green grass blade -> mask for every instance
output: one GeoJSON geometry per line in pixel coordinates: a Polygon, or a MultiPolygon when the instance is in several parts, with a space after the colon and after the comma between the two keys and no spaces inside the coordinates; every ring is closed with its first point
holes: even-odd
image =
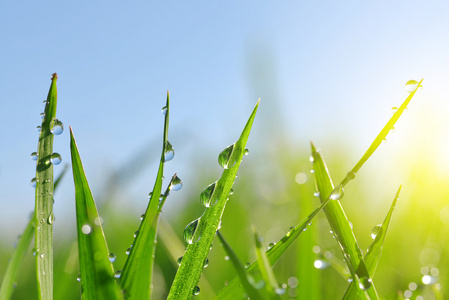
{"type": "Polygon", "coordinates": [[[343,188],[350,180],[354,179],[355,175],[358,171],[369,158],[376,150],[379,146],[386,138],[389,132],[393,129],[395,124],[404,111],[411,100],[422,83],[423,79],[421,79],[414,91],[412,91],[402,104],[393,115],[381,131],[374,140],[370,146],[362,157],[353,168],[346,176],[340,184],[343,188]]]}
{"type": "Polygon", "coordinates": [[[78,239],[78,245],[82,293],[81,297],[85,300],[96,300],[121,299],[122,297],[120,290],[114,279],[114,272],[112,264],[108,258],[109,253],[100,219],[82,164],[71,127],[70,130],[70,141],[73,175],[75,187],[76,212],[78,239]]]}
{"type": "MultiPolygon", "coordinates": [[[[174,299],[178,300],[185,299],[190,299],[196,288],[203,269],[203,263],[206,259],[208,254],[223,214],[229,193],[232,187],[243,156],[245,148],[256,113],[260,99],[256,105],[244,128],[240,137],[233,146],[225,149],[219,156],[219,161],[221,165],[226,167],[220,179],[216,182],[215,187],[209,201],[209,205],[199,220],[195,228],[191,233],[190,243],[188,245],[186,251],[176,275],[167,299],[174,299]]],[[[188,227],[194,224],[190,223],[188,227]]]]}
{"type": "Polygon", "coordinates": [[[269,299],[273,300],[280,299],[279,292],[280,294],[281,289],[279,289],[278,283],[272,270],[266,254],[263,248],[262,240],[257,231],[253,228],[256,247],[257,260],[262,277],[265,283],[265,289],[269,297],[269,299]]]}
{"type": "MultiPolygon", "coordinates": [[[[312,149],[313,165],[317,189],[320,195],[319,197],[321,202],[326,202],[329,198],[332,199],[323,209],[334,234],[342,250],[344,256],[355,282],[360,282],[367,291],[371,299],[378,299],[377,293],[364,263],[362,254],[348,220],[339,200],[343,195],[338,186],[335,190],[325,163],[320,153],[316,151],[315,145],[311,144],[312,149]]],[[[362,290],[358,290],[358,296],[362,299],[369,299],[367,295],[362,290]]]]}
{"type": "MultiPolygon", "coordinates": [[[[399,187],[391,206],[389,211],[377,233],[374,240],[370,246],[369,250],[365,256],[364,260],[369,273],[374,276],[377,266],[379,260],[381,255],[382,249],[386,234],[391,218],[393,212],[397,202],[401,188],[399,187]]],[[[353,281],[348,288],[343,299],[355,299],[356,295],[356,291],[357,287],[353,281]]]]}
{"type": "Polygon", "coordinates": [[[225,251],[229,257],[236,271],[246,293],[249,298],[254,299],[264,299],[267,298],[260,294],[258,290],[248,281],[248,275],[243,265],[235,253],[227,242],[224,238],[218,229],[217,234],[219,239],[223,245],[225,251]]]}
{"type": "Polygon", "coordinates": [[[57,98],[57,85],[56,87],[57,76],[55,72],[52,76],[52,82],[48,94],[45,107],[44,116],[41,126],[38,147],[38,157],[36,169],[35,208],[35,222],[36,226],[35,237],[36,261],[38,289],[38,299],[53,299],[53,191],[54,187],[53,182],[53,166],[50,160],[53,150],[53,134],[50,129],[50,125],[56,116],[57,98]]]}
{"type": "Polygon", "coordinates": [[[159,199],[162,188],[163,172],[165,159],[165,155],[168,145],[169,109],[169,94],[167,91],[167,97],[165,109],[165,118],[163,136],[163,144],[161,158],[155,183],[145,215],[141,223],[131,251],[123,269],[121,279],[121,287],[125,290],[125,294],[128,299],[149,299],[151,296],[151,286],[154,262],[155,242],[157,232],[158,218],[161,210],[159,199]]]}
{"type": "MultiPolygon", "coordinates": [[[[34,212],[28,223],[17,244],[17,246],[9,263],[4,277],[0,289],[0,300],[10,299],[12,295],[19,276],[20,270],[33,237],[35,233],[35,218],[34,212]]],[[[54,187],[54,191],[56,191],[59,183],[63,177],[67,170],[66,166],[61,173],[60,173],[55,181],[54,187]]]]}

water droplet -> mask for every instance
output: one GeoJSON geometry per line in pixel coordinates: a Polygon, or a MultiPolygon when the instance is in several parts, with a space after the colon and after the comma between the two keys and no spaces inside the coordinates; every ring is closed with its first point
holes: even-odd
{"type": "Polygon", "coordinates": [[[201,193],[200,198],[201,203],[206,207],[210,207],[214,205],[215,205],[218,200],[213,203],[211,203],[212,197],[216,184],[216,182],[214,182],[206,187],[201,193]]]}
{"type": "Polygon", "coordinates": [[[140,220],[143,220],[145,216],[145,214],[143,214],[140,216],[140,220]]]}
{"type": "Polygon", "coordinates": [[[353,282],[353,278],[352,277],[348,277],[347,280],[349,282],[353,282]]]}
{"type": "Polygon", "coordinates": [[[61,163],[62,159],[61,155],[58,153],[53,153],[50,158],[51,163],[54,165],[59,165],[61,163]]]}
{"type": "Polygon", "coordinates": [[[224,149],[219,155],[218,157],[218,161],[219,165],[225,169],[228,169],[234,166],[237,162],[236,155],[232,155],[234,152],[235,144],[232,144],[224,149]]]}
{"type": "Polygon", "coordinates": [[[38,256],[42,259],[44,258],[44,253],[43,253],[38,256]]]}
{"type": "Polygon", "coordinates": [[[326,261],[319,259],[318,259],[314,261],[314,267],[317,269],[326,269],[329,265],[330,264],[326,261]]]}
{"type": "Polygon", "coordinates": [[[178,258],[177,261],[177,262],[180,267],[183,257],[182,256],[178,258]]]}
{"type": "Polygon", "coordinates": [[[243,153],[243,155],[247,156],[249,154],[249,150],[247,149],[245,149],[243,153]]]}
{"type": "Polygon", "coordinates": [[[116,255],[114,253],[110,253],[108,256],[109,261],[112,263],[116,261],[116,255]]]}
{"type": "Polygon", "coordinates": [[[52,225],[54,223],[55,217],[54,219],[54,215],[55,214],[51,213],[48,218],[47,220],[48,224],[52,225]]]}
{"type": "Polygon", "coordinates": [[[45,115],[44,111],[43,113],[40,113],[41,120],[42,119],[44,119],[45,115]]]}
{"type": "Polygon", "coordinates": [[[355,179],[356,175],[356,173],[352,171],[348,172],[346,176],[347,176],[348,179],[351,180],[355,179]]]}
{"type": "Polygon", "coordinates": [[[127,249],[125,253],[127,254],[125,255],[129,255],[132,249],[131,247],[127,249]]]}
{"type": "Polygon", "coordinates": [[[312,173],[315,173],[315,171],[316,170],[312,169],[311,168],[310,173],[314,174],[312,173]]]}
{"type": "Polygon", "coordinates": [[[203,263],[203,268],[207,268],[209,264],[209,262],[208,258],[206,258],[203,263]]]}
{"type": "Polygon", "coordinates": [[[182,183],[180,178],[176,175],[175,174],[171,182],[170,187],[171,190],[176,191],[180,190],[182,187],[182,183]]]}
{"type": "Polygon", "coordinates": [[[49,101],[45,100],[42,102],[45,107],[46,105],[48,102],[49,101]]]}
{"type": "Polygon", "coordinates": [[[33,256],[34,256],[38,255],[39,251],[39,248],[34,248],[32,252],[33,256]]]}
{"type": "Polygon", "coordinates": [[[418,82],[415,80],[410,80],[406,83],[405,87],[406,91],[410,93],[414,91],[418,86],[418,82]]]}
{"type": "Polygon", "coordinates": [[[166,162],[172,160],[174,156],[174,149],[170,142],[168,141],[167,140],[164,149],[164,162],[166,162]]]}
{"type": "Polygon", "coordinates": [[[380,224],[375,226],[374,226],[372,230],[370,235],[372,239],[375,239],[376,238],[378,234],[381,229],[382,225],[380,224]]]}
{"type": "Polygon", "coordinates": [[[151,191],[148,195],[149,201],[151,198],[153,193],[151,191]]]}
{"type": "Polygon", "coordinates": [[[31,185],[33,188],[37,188],[36,187],[38,180],[35,178],[34,177],[31,181],[31,185]]]}
{"type": "Polygon", "coordinates": [[[50,122],[50,130],[54,135],[58,135],[62,134],[64,130],[64,126],[62,122],[59,120],[55,118],[50,122]]]}
{"type": "Polygon", "coordinates": [[[120,278],[122,271],[120,270],[116,271],[114,274],[114,278],[116,278],[116,279],[120,278]]]}
{"type": "Polygon", "coordinates": [[[161,109],[161,113],[164,115],[166,115],[167,111],[167,107],[165,106],[161,109]]]}
{"type": "Polygon", "coordinates": [[[276,294],[281,295],[285,294],[285,288],[275,288],[275,290],[274,290],[276,294]]]}
{"type": "Polygon", "coordinates": [[[268,245],[268,249],[270,249],[275,246],[275,243],[269,243],[268,245]]]}
{"type": "Polygon", "coordinates": [[[81,274],[79,274],[76,279],[79,283],[81,280],[81,274]]]}
{"type": "Polygon", "coordinates": [[[82,226],[81,230],[83,234],[90,234],[92,230],[91,226],[87,224],[86,224],[82,226]]]}
{"type": "Polygon", "coordinates": [[[371,287],[372,281],[371,279],[365,276],[360,278],[359,287],[362,290],[367,290],[371,287]]]}
{"type": "Polygon", "coordinates": [[[200,289],[197,285],[193,290],[192,294],[195,295],[193,296],[199,295],[200,291],[200,289]]]}
{"type": "Polygon", "coordinates": [[[393,114],[397,112],[398,108],[399,107],[392,107],[391,111],[392,111],[393,114]]]}
{"type": "Polygon", "coordinates": [[[41,126],[37,126],[36,128],[37,132],[41,132],[41,126]]]}
{"type": "Polygon", "coordinates": [[[320,193],[319,192],[315,192],[314,195],[316,197],[320,197],[320,193]]]}
{"type": "Polygon", "coordinates": [[[197,227],[200,221],[200,218],[198,218],[190,223],[185,227],[183,235],[184,235],[184,239],[188,244],[192,244],[196,242],[200,239],[200,236],[196,237],[195,235],[197,227]]]}
{"type": "Polygon", "coordinates": [[[226,255],[224,258],[227,262],[228,261],[230,260],[230,257],[226,255]]]}
{"type": "Polygon", "coordinates": [[[247,262],[244,267],[247,269],[251,266],[251,263],[247,262]]]}
{"type": "Polygon", "coordinates": [[[135,231],[135,233],[133,235],[134,238],[136,238],[139,232],[140,231],[135,231]]]}
{"type": "Polygon", "coordinates": [[[38,157],[38,153],[36,152],[32,152],[30,156],[33,161],[37,161],[38,157]]]}
{"type": "Polygon", "coordinates": [[[338,185],[332,192],[330,196],[331,199],[334,200],[338,200],[342,198],[344,194],[344,191],[342,186],[340,185],[338,185]]]}

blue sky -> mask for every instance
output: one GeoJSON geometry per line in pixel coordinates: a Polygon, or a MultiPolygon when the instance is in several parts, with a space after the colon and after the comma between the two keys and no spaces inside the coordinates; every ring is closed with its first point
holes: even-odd
{"type": "MultiPolygon", "coordinates": [[[[202,165],[215,160],[220,150],[235,140],[258,97],[262,99],[249,146],[262,153],[266,145],[277,138],[277,129],[282,128],[292,144],[306,145],[311,140],[331,152],[333,143],[349,140],[358,157],[390,116],[390,107],[399,105],[406,96],[403,86],[407,80],[424,78],[424,88],[412,103],[395,142],[387,143],[395,158],[401,158],[401,151],[432,145],[419,154],[433,156],[448,167],[445,155],[449,149],[445,135],[447,126],[449,81],[448,4],[443,1],[362,1],[358,2],[292,1],[240,1],[212,2],[208,1],[122,2],[107,1],[59,3],[46,1],[23,3],[0,2],[0,99],[2,106],[0,113],[0,200],[11,209],[0,211],[0,226],[17,219],[23,225],[34,206],[34,192],[29,183],[35,167],[28,155],[35,150],[38,137],[36,130],[53,71],[58,73],[58,116],[67,127],[63,135],[56,137],[54,149],[63,156],[63,163],[70,161],[68,127],[72,125],[89,180],[100,183],[105,170],[117,168],[149,142],[157,146],[148,153],[157,159],[162,125],[161,109],[164,104],[166,90],[170,90],[172,108],[169,138],[177,151],[166,173],[178,172],[188,190],[194,176],[190,170],[193,155],[200,155],[202,165]]],[[[56,217],[70,215],[74,207],[72,182],[68,175],[56,202],[56,217]]],[[[140,180],[130,187],[130,193],[144,201],[152,186],[155,170],[154,163],[140,180]]]]}

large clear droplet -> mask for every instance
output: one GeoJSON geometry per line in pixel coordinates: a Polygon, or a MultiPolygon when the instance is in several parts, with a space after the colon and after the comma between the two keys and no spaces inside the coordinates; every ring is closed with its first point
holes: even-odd
{"type": "Polygon", "coordinates": [[[174,149],[172,145],[171,145],[169,141],[167,141],[165,145],[164,152],[164,161],[166,162],[172,160],[174,156],[174,149]]]}
{"type": "Polygon", "coordinates": [[[200,236],[195,236],[196,230],[200,221],[200,218],[198,218],[187,225],[184,230],[184,239],[188,244],[192,244],[196,242],[200,239],[200,236]]]}
{"type": "Polygon", "coordinates": [[[35,178],[34,177],[31,181],[31,185],[33,188],[37,188],[36,187],[38,180],[35,178]]]}
{"type": "Polygon", "coordinates": [[[372,280],[369,278],[365,276],[364,277],[360,277],[359,288],[362,290],[367,290],[371,287],[372,283],[372,280]]]}
{"type": "Polygon", "coordinates": [[[167,111],[167,107],[165,106],[161,109],[161,113],[164,115],[166,115],[167,111]]]}
{"type": "Polygon", "coordinates": [[[346,176],[349,180],[351,180],[355,179],[356,175],[356,173],[352,171],[349,171],[346,176]]]}
{"type": "Polygon", "coordinates": [[[382,226],[381,224],[374,226],[372,230],[370,235],[372,239],[375,239],[380,231],[382,226]]]}
{"type": "Polygon", "coordinates": [[[218,160],[219,165],[225,169],[228,169],[234,166],[237,162],[236,155],[232,155],[234,151],[235,145],[236,144],[232,144],[224,149],[219,155],[218,160]]]}
{"type": "Polygon", "coordinates": [[[58,135],[62,134],[64,130],[64,126],[62,122],[59,120],[55,118],[50,122],[50,130],[54,135],[58,135]]]}
{"type": "Polygon", "coordinates": [[[61,155],[60,154],[55,152],[51,155],[50,160],[53,165],[59,165],[61,163],[62,159],[61,155]]]}
{"type": "Polygon", "coordinates": [[[114,253],[110,253],[108,256],[109,261],[112,263],[116,261],[116,255],[114,253]]]}
{"type": "Polygon", "coordinates": [[[247,156],[248,154],[249,156],[249,150],[247,149],[245,149],[243,153],[243,155],[247,156]]]}
{"type": "Polygon", "coordinates": [[[30,156],[30,157],[33,161],[37,161],[38,157],[38,153],[36,152],[32,152],[30,156]]]}
{"type": "Polygon", "coordinates": [[[170,190],[177,191],[181,189],[182,187],[182,183],[180,178],[176,175],[175,175],[172,180],[170,186],[170,190]]]}
{"type": "Polygon", "coordinates": [[[406,91],[410,93],[414,91],[418,86],[418,82],[415,80],[410,80],[406,83],[405,87],[406,91]]]}
{"type": "Polygon", "coordinates": [[[47,221],[48,224],[51,225],[54,223],[55,217],[54,219],[54,215],[55,214],[51,213],[48,218],[47,221]]]}
{"type": "Polygon", "coordinates": [[[338,185],[332,192],[330,196],[331,199],[334,200],[339,200],[343,197],[344,193],[343,187],[340,185],[338,185]]]}
{"type": "Polygon", "coordinates": [[[214,190],[215,190],[216,182],[214,182],[206,187],[202,192],[200,196],[200,200],[202,204],[206,207],[210,207],[216,204],[216,200],[215,203],[211,203],[214,190]]]}
{"type": "Polygon", "coordinates": [[[200,291],[200,289],[197,285],[193,290],[192,294],[195,295],[193,296],[199,295],[200,291]]]}

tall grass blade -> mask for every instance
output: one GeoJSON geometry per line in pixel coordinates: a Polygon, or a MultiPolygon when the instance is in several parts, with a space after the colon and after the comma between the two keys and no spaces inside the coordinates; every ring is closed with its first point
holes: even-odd
{"type": "Polygon", "coordinates": [[[206,206],[208,206],[201,217],[187,226],[184,236],[189,243],[169,293],[168,299],[189,299],[198,292],[197,285],[203,269],[203,265],[211,248],[213,240],[218,229],[225,206],[239,168],[250,132],[257,110],[260,99],[256,105],[244,128],[240,137],[233,145],[226,148],[219,156],[219,162],[224,168],[222,176],[215,184],[215,186],[206,206]]]}
{"type": "MultiPolygon", "coordinates": [[[[292,229],[271,248],[266,252],[267,257],[270,265],[274,265],[291,245],[295,240],[309,225],[318,212],[325,206],[329,203],[330,199],[322,203],[307,217],[292,229]]],[[[239,277],[235,277],[231,282],[222,289],[221,289],[217,295],[214,299],[219,300],[225,299],[230,300],[240,298],[243,294],[243,289],[241,281],[239,277]]],[[[255,274],[260,272],[259,264],[257,260],[247,268],[247,273],[251,274],[255,274]]]]}
{"type": "MultiPolygon", "coordinates": [[[[14,291],[14,288],[17,283],[20,271],[20,270],[33,237],[35,233],[35,217],[33,213],[24,231],[20,237],[17,246],[9,263],[3,279],[2,284],[0,288],[0,300],[10,299],[14,291]]],[[[55,192],[59,183],[63,177],[67,170],[66,166],[61,173],[60,173],[55,181],[54,188],[55,192]]]]}
{"type": "Polygon", "coordinates": [[[150,299],[151,295],[151,287],[153,271],[155,247],[155,243],[157,232],[158,220],[164,200],[168,194],[168,190],[166,191],[164,199],[160,204],[159,197],[161,193],[165,158],[165,154],[168,150],[168,138],[169,116],[169,94],[167,91],[167,97],[165,109],[165,116],[163,136],[163,144],[161,157],[155,183],[145,215],[141,223],[131,251],[123,269],[121,280],[121,285],[125,292],[127,299],[150,299]]]}
{"type": "Polygon", "coordinates": [[[36,169],[35,206],[35,224],[36,228],[35,235],[36,265],[37,270],[38,296],[39,299],[53,299],[53,199],[53,191],[54,187],[53,178],[53,166],[50,160],[53,150],[53,135],[50,126],[56,116],[57,98],[57,89],[56,82],[58,77],[55,72],[50,80],[52,80],[45,105],[44,116],[42,121],[38,145],[38,157],[36,169]]]}
{"type": "Polygon", "coordinates": [[[85,300],[94,300],[122,299],[121,292],[114,279],[114,272],[112,264],[108,258],[109,253],[102,226],[102,222],[100,218],[90,189],[87,181],[72,130],[70,127],[70,142],[74,183],[75,187],[76,213],[78,240],[78,246],[82,293],[81,298],[85,300]]]}
{"type": "Polygon", "coordinates": [[[257,260],[262,277],[265,283],[265,290],[266,290],[270,300],[275,300],[280,299],[279,294],[283,293],[283,290],[279,289],[279,287],[276,279],[263,247],[261,238],[255,229],[253,228],[256,247],[257,260]]]}
{"type": "Polygon", "coordinates": [[[265,295],[261,295],[257,289],[249,282],[248,277],[249,274],[247,273],[245,268],[235,253],[227,242],[224,238],[218,229],[217,235],[222,244],[224,249],[226,253],[229,257],[236,271],[246,293],[249,298],[254,299],[266,299],[265,295]]]}
{"type": "MultiPolygon", "coordinates": [[[[374,277],[377,265],[381,255],[383,244],[385,240],[386,234],[391,218],[393,212],[397,202],[401,188],[399,187],[391,206],[389,211],[384,220],[380,228],[378,227],[376,235],[374,240],[370,246],[367,253],[364,258],[365,263],[368,270],[369,274],[374,277]]],[[[356,291],[357,287],[353,281],[348,288],[343,299],[356,299],[356,291]]]]}
{"type": "Polygon", "coordinates": [[[377,293],[364,263],[362,253],[350,225],[345,213],[339,201],[343,194],[340,185],[334,189],[327,167],[320,153],[316,150],[315,146],[311,144],[312,149],[313,165],[317,189],[319,193],[319,198],[322,203],[330,199],[332,199],[323,210],[330,225],[334,235],[340,246],[345,259],[354,281],[359,283],[362,288],[358,290],[358,296],[362,299],[369,299],[364,290],[368,291],[370,299],[378,299],[377,293]]]}

